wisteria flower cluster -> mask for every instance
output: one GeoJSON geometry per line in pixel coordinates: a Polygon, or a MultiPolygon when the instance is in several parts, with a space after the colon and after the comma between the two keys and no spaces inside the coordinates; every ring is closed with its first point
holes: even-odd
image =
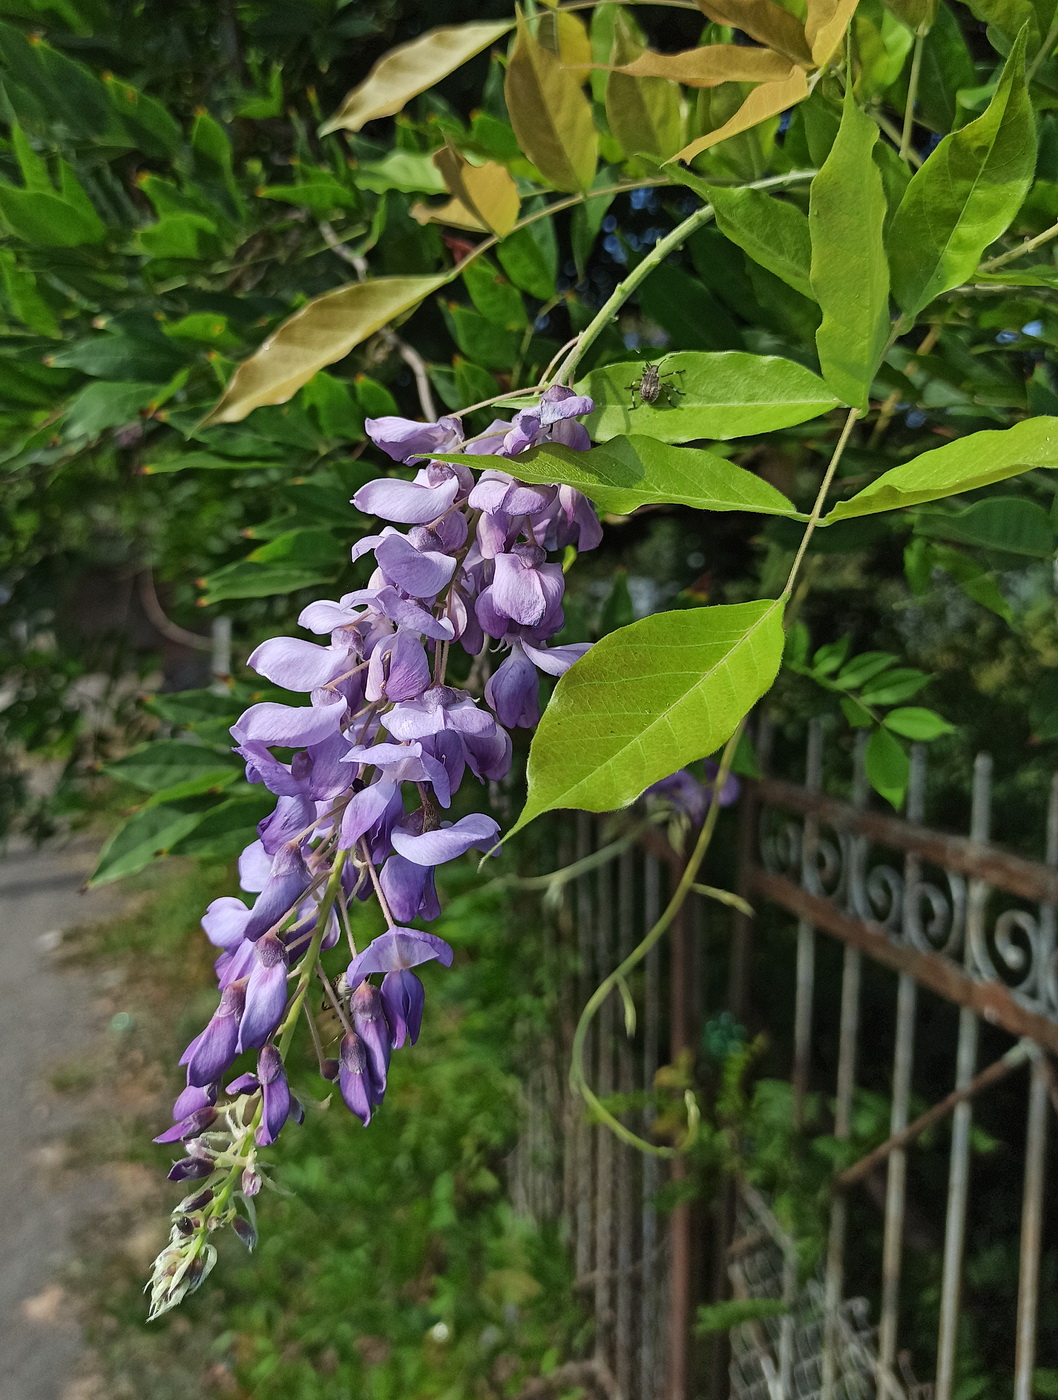
{"type": "Polygon", "coordinates": [[[376,566],[365,589],[308,605],[298,622],[327,642],[285,637],[265,641],[249,658],[250,667],[279,687],[311,697],[304,707],[266,701],[250,707],[231,730],[250,782],[263,784],[278,800],[238,863],[243,897],[215,899],[201,922],[218,955],[218,1010],[181,1057],[188,1083],[174,1105],[174,1124],[156,1140],[183,1145],[169,1178],[195,1185],[174,1213],[170,1242],[156,1262],[151,1284],[151,1316],[161,1315],[201,1282],[217,1258],[210,1235],[230,1223],[248,1244],[255,1239],[252,1199],[263,1184],[257,1149],[274,1143],[287,1120],[303,1112],[288,1086],[285,1064],[298,1021],[305,1016],[323,1075],[365,1126],[384,1099],[391,1051],[418,1039],[425,993],[414,968],[432,959],[449,966],[453,951],[441,938],[408,925],[438,916],[435,867],[469,851],[494,849],[499,826],[483,812],[447,819],[454,795],[468,772],[481,783],[502,779],[512,762],[509,729],[539,720],[539,672],[558,677],[586,650],[586,645],[547,645],[563,625],[563,572],[555,551],[594,548],[602,532],[590,502],[570,487],[527,485],[501,470],[480,472],[434,460],[435,455],[465,453],[511,457],[547,439],[581,450],[590,442],[577,418],[592,411],[592,400],[556,385],[538,403],[466,442],[458,416],[427,424],[390,416],[366,422],[371,440],[396,462],[418,466],[413,480],[382,478],[360,488],[352,504],[392,524],[355,545],[353,559],[372,552],[376,566]],[[356,949],[347,912],[353,900],[377,899],[388,927],[367,948],[356,949]],[[482,699],[448,682],[449,656],[456,645],[475,659],[470,676],[485,677],[488,657],[503,656],[484,682],[482,699]],[[306,1002],[317,981],[341,1028],[340,1038],[327,1045],[306,1002]],[[320,958],[344,938],[350,943],[347,968],[333,979],[320,958]],[[254,1067],[229,1077],[243,1054],[255,1055],[254,1067]],[[286,762],[272,750],[295,751],[286,762]]]}

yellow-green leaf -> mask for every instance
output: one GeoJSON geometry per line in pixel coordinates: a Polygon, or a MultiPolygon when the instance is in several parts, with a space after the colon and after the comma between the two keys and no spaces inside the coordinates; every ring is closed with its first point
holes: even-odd
{"type": "Polygon", "coordinates": [[[487,232],[486,226],[461,200],[453,198],[441,204],[432,206],[420,201],[412,205],[408,213],[421,225],[432,223],[474,231],[487,232]]]}
{"type": "Polygon", "coordinates": [[[613,69],[609,75],[605,96],[606,115],[612,132],[630,159],[640,154],[664,160],[680,147],[681,128],[680,91],[678,83],[659,77],[634,77],[628,71],[630,63],[642,50],[623,16],[619,16],[614,29],[614,42],[611,58],[613,69]]]}
{"type": "Polygon", "coordinates": [[[826,526],[844,519],[902,508],[959,494],[1001,481],[1033,468],[1058,468],[1058,417],[1042,416],[1024,420],[1005,430],[978,432],[920,455],[888,471],[850,499],[836,505],[821,523],[826,526]]]}
{"type": "Polygon", "coordinates": [[[528,760],[528,798],[514,830],[519,830],[543,812],[567,807],[606,812],[628,805],[650,785],[689,762],[712,753],[731,736],[739,721],[774,681],[783,652],[782,600],[755,602],[656,614],[606,635],[562,677],[540,723],[528,760]]]}
{"type": "Polygon", "coordinates": [[[515,181],[505,167],[490,161],[478,165],[470,164],[450,142],[434,154],[433,160],[451,193],[484,227],[501,237],[509,233],[517,221],[520,209],[520,199],[515,181]]]}
{"type": "Polygon", "coordinates": [[[391,50],[378,61],[365,81],[347,95],[335,116],[321,128],[321,136],[338,130],[358,131],[370,120],[396,114],[413,97],[427,90],[505,34],[513,26],[511,21],[493,21],[437,28],[391,50]]]}
{"type": "Polygon", "coordinates": [[[858,0],[807,0],[805,35],[811,51],[813,63],[819,68],[830,59],[839,46],[858,4],[858,0]]]}
{"type": "Polygon", "coordinates": [[[790,64],[787,77],[778,81],[762,83],[751,91],[737,111],[720,127],[694,140],[670,159],[689,162],[696,155],[726,139],[749,129],[783,112],[807,97],[808,89],[806,74],[802,68],[790,64]]]}
{"type": "Polygon", "coordinates": [[[598,138],[590,106],[575,75],[563,66],[559,58],[535,39],[525,22],[519,18],[516,44],[508,66],[505,82],[505,96],[515,134],[521,150],[555,189],[572,192],[589,189],[594,178],[598,153],[598,138]]]}
{"type": "Polygon", "coordinates": [[[537,35],[542,45],[557,55],[564,66],[583,69],[583,79],[588,77],[588,70],[592,61],[591,43],[585,23],[575,14],[551,9],[540,14],[537,35]]]}
{"type": "Polygon", "coordinates": [[[759,42],[772,47],[796,62],[808,65],[812,63],[811,51],[802,26],[792,13],[770,0],[697,0],[698,7],[712,20],[741,30],[759,42]]]}
{"type": "Polygon", "coordinates": [[[221,399],[206,420],[208,424],[239,421],[257,407],[284,403],[321,368],[343,358],[352,348],[402,314],[417,306],[424,298],[450,280],[452,273],[438,276],[413,276],[382,278],[346,285],[316,298],[279,326],[250,358],[239,366],[221,399]]]}
{"type": "Polygon", "coordinates": [[[769,49],[730,44],[704,46],[668,55],[645,50],[635,60],[621,63],[620,72],[631,76],[666,78],[694,87],[712,87],[728,81],[759,82],[781,80],[789,76],[791,67],[789,59],[769,49]]]}

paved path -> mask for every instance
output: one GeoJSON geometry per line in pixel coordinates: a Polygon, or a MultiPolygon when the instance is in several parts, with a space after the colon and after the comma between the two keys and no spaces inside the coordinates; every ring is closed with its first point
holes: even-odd
{"type": "Polygon", "coordinates": [[[14,853],[0,862],[0,1144],[3,1156],[3,1204],[0,1210],[0,1400],[73,1400],[82,1342],[59,1283],[59,1274],[72,1255],[71,1233],[93,1202],[93,1184],[65,1170],[63,1139],[79,1120],[76,1094],[59,1095],[48,1086],[50,1071],[89,1052],[101,1029],[97,987],[88,971],[59,967],[56,954],[62,929],[105,915],[117,906],[118,896],[110,889],[83,895],[78,892],[92,863],[95,847],[84,842],[59,851],[14,853]]]}

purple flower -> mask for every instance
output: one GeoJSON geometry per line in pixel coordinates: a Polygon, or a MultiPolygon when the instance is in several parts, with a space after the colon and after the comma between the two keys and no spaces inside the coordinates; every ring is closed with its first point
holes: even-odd
{"type": "Polygon", "coordinates": [[[275,934],[267,933],[254,944],[255,964],[247,982],[244,1009],[241,1020],[238,1047],[239,1051],[260,1047],[279,1025],[287,1003],[287,954],[283,943],[275,934]]]}
{"type": "Polygon", "coordinates": [[[339,1062],[339,1086],[342,1097],[347,1106],[366,1126],[370,1121],[373,1105],[373,1088],[369,1058],[363,1043],[356,1034],[346,1034],[341,1043],[339,1062]]]}
{"type": "Polygon", "coordinates": [[[460,856],[472,849],[484,849],[494,842],[499,832],[498,824],[492,818],[479,814],[473,814],[439,828],[415,834],[400,826],[395,827],[392,833],[393,846],[397,853],[414,864],[425,866],[435,866],[460,856]]]}
{"type": "MultiPolygon", "coordinates": [[[[681,769],[647,788],[643,794],[644,798],[662,799],[671,805],[674,811],[689,818],[695,824],[701,823],[714,796],[712,782],[718,774],[718,765],[711,760],[706,760],[705,767],[708,782],[704,784],[687,769],[681,769]]],[[[738,798],[740,785],[736,776],[729,773],[719,793],[718,802],[721,807],[731,806],[738,798]]]]}
{"type": "Polygon", "coordinates": [[[371,944],[351,961],[346,974],[348,985],[354,989],[369,975],[402,970],[436,959],[446,967],[451,965],[453,954],[450,945],[436,935],[408,928],[392,927],[373,940],[371,944]]]}
{"type": "Polygon", "coordinates": [[[204,1030],[191,1043],[179,1062],[187,1065],[187,1081],[190,1086],[203,1087],[217,1081],[236,1057],[240,1020],[245,1000],[245,984],[240,981],[233,983],[224,989],[217,1010],[204,1030]]]}
{"type": "Polygon", "coordinates": [[[239,744],[256,740],[270,746],[298,747],[319,742],[333,734],[340,726],[346,708],[341,697],[335,696],[331,704],[296,708],[272,702],[261,702],[250,707],[232,728],[231,733],[239,744]]]}
{"type": "Polygon", "coordinates": [[[393,918],[406,923],[417,918],[431,920],[439,915],[440,907],[436,893],[433,866],[414,863],[397,854],[391,854],[379,873],[379,883],[393,918]]]}
{"type": "Polygon", "coordinates": [[[485,686],[485,700],[496,714],[500,723],[507,728],[535,726],[541,716],[538,696],[539,682],[537,670],[522,648],[516,642],[507,658],[490,677],[485,686]]]}
{"type": "Polygon", "coordinates": [[[264,1045],[259,1051],[257,1075],[262,1091],[262,1121],[254,1136],[259,1147],[273,1144],[291,1112],[292,1102],[282,1057],[274,1045],[264,1045]]]}
{"type": "Polygon", "coordinates": [[[405,463],[414,459],[459,451],[463,440],[462,427],[459,418],[445,417],[435,423],[424,423],[393,416],[365,420],[365,430],[372,441],[395,461],[405,463]]]}
{"type": "MultiPolygon", "coordinates": [[[[409,482],[393,478],[383,478],[368,483],[357,491],[353,498],[353,504],[364,513],[377,516],[385,520],[408,524],[426,524],[439,518],[453,505],[459,493],[460,483],[454,471],[448,467],[447,476],[434,485],[420,480],[409,482]]],[[[444,449],[449,451],[458,450],[458,446],[444,449]]]]}
{"type": "Polygon", "coordinates": [[[385,1017],[379,990],[369,982],[363,982],[352,995],[350,1002],[354,1029],[366,1054],[370,1074],[372,1102],[376,1105],[382,1103],[387,1083],[387,1076],[391,1051],[391,1038],[385,1017]]]}
{"type": "Polygon", "coordinates": [[[417,1041],[421,1028],[425,996],[423,985],[415,973],[406,968],[387,973],[383,980],[381,990],[382,1003],[390,1029],[394,1048],[401,1049],[407,1039],[413,1046],[417,1041]]]}
{"type": "Polygon", "coordinates": [[[281,637],[266,641],[256,648],[247,661],[248,666],[284,689],[308,692],[326,684],[349,668],[348,651],[333,647],[324,647],[300,639],[281,637]]]}

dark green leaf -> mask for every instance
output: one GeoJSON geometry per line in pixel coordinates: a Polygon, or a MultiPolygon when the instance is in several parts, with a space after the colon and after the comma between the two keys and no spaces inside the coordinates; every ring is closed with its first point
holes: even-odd
{"type": "Polygon", "coordinates": [[[156,857],[165,854],[182,838],[190,834],[205,816],[205,811],[186,812],[171,806],[147,807],[134,814],[113,834],[104,847],[96,867],[88,883],[93,887],[126,877],[143,869],[156,857]]]}
{"type": "Polygon", "coordinates": [[[899,736],[915,741],[929,741],[942,735],[954,732],[954,727],[933,711],[923,707],[908,707],[891,710],[882,721],[886,728],[899,736]]]}
{"type": "Polygon", "coordinates": [[[906,750],[892,734],[882,728],[877,728],[871,735],[866,747],[866,773],[871,786],[897,810],[902,806],[906,795],[910,771],[910,762],[906,750]]]}
{"type": "Polygon", "coordinates": [[[558,269],[558,252],[556,239],[551,219],[539,219],[513,232],[499,244],[496,250],[497,257],[504,271],[516,287],[542,301],[550,300],[555,294],[558,269]]]}
{"type": "Polygon", "coordinates": [[[760,190],[707,186],[707,198],[714,208],[717,225],[725,235],[739,246],[752,258],[806,297],[814,296],[810,280],[811,242],[808,219],[796,206],[760,190]]]}
{"type": "Polygon", "coordinates": [[[1020,497],[994,497],[975,503],[959,513],[919,512],[916,518],[915,534],[1036,558],[1050,558],[1055,552],[1055,536],[1046,511],[1036,503],[1020,497]]]}
{"type": "Polygon", "coordinates": [[[147,792],[153,792],[208,775],[213,778],[219,773],[223,776],[237,773],[238,765],[230,756],[199,744],[174,739],[152,741],[126,756],[106,765],[105,771],[147,792]]]}

